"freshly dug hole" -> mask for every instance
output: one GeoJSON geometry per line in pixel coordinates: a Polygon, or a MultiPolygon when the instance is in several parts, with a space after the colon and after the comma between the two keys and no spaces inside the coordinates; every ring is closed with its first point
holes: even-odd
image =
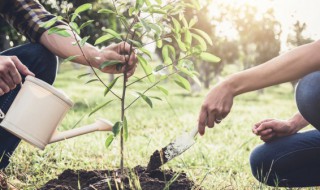
{"type": "Polygon", "coordinates": [[[150,171],[147,171],[145,167],[140,166],[136,166],[131,173],[128,169],[124,172],[127,174],[120,179],[118,176],[120,170],[95,170],[91,171],[81,170],[73,171],[75,170],[66,170],[55,179],[51,180],[44,185],[40,190],[76,190],[80,189],[85,190],[93,190],[97,189],[102,190],[110,190],[108,189],[116,190],[118,185],[118,189],[130,190],[133,189],[140,189],[139,186],[143,190],[162,190],[166,187],[171,190],[191,190],[195,186],[194,182],[187,178],[186,174],[184,172],[180,173],[175,172],[171,170],[160,170],[158,169],[150,171]]]}

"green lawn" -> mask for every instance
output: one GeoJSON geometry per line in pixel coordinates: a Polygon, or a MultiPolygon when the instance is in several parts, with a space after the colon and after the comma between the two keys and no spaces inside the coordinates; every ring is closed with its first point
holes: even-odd
{"type": "MultiPolygon", "coordinates": [[[[182,155],[166,164],[163,168],[171,168],[177,171],[184,170],[192,180],[203,185],[204,189],[267,189],[266,185],[262,186],[252,177],[248,160],[251,150],[262,142],[250,132],[252,124],[266,118],[273,117],[285,119],[294,114],[296,110],[292,88],[288,83],[279,86],[266,89],[264,95],[259,95],[255,92],[246,94],[235,99],[233,109],[229,116],[219,125],[212,129],[208,130],[205,136],[197,138],[197,143],[182,155]]],[[[19,147],[12,158],[12,162],[7,170],[11,182],[22,189],[36,189],[68,168],[75,169],[96,169],[117,168],[119,164],[119,142],[113,143],[107,150],[104,145],[108,132],[97,132],[47,146],[45,150],[41,151],[23,142],[19,147]]],[[[207,89],[197,95],[192,95],[173,84],[163,84],[163,86],[171,90],[170,95],[162,101],[154,100],[154,108],[152,109],[144,102],[140,101],[127,112],[127,117],[129,125],[129,138],[125,145],[126,166],[133,167],[137,165],[146,166],[150,156],[154,151],[166,145],[185,130],[190,130],[196,125],[199,109],[207,89]]],[[[77,121],[84,117],[79,126],[94,122],[95,118],[106,118],[113,122],[120,119],[119,102],[115,101],[109,106],[89,117],[87,115],[94,107],[113,98],[110,93],[107,97],[103,97],[103,90],[99,83],[84,84],[88,78],[77,79],[77,76],[85,72],[85,68],[73,71],[70,65],[63,65],[54,86],[63,90],[74,100],[75,105],[62,122],[60,129],[72,128],[77,121]]],[[[134,87],[139,91],[144,88],[144,84],[138,84],[134,87]]],[[[160,95],[159,91],[153,90],[149,94],[160,95]]],[[[116,92],[120,92],[120,87],[116,86],[116,92]]],[[[132,95],[128,95],[132,100],[132,95]]]]}

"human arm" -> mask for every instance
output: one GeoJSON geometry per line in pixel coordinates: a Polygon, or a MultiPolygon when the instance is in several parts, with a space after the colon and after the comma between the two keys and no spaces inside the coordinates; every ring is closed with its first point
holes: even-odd
{"type": "MultiPolygon", "coordinates": [[[[133,52],[129,57],[130,48],[130,44],[126,43],[113,44],[107,47],[100,49],[91,45],[92,44],[87,43],[80,49],[78,45],[74,45],[75,41],[81,39],[77,34],[73,33],[69,27],[64,25],[60,25],[56,27],[67,29],[66,30],[70,35],[69,37],[65,37],[55,34],[49,34],[48,31],[44,32],[40,38],[40,42],[53,53],[58,56],[64,58],[71,56],[77,56],[73,61],[84,65],[91,65],[92,67],[100,69],[99,67],[103,62],[112,60],[116,60],[124,63],[128,60],[127,73],[127,77],[130,77],[134,72],[136,66],[137,58],[133,52]]],[[[116,64],[102,69],[101,71],[108,73],[118,73],[123,72],[127,68],[123,67],[119,72],[116,68],[116,64]]]]}
{"type": "Polygon", "coordinates": [[[268,142],[274,139],[279,137],[288,136],[296,133],[300,130],[305,127],[309,124],[303,117],[300,113],[296,113],[293,117],[287,120],[269,119],[263,120],[255,124],[252,129],[252,132],[258,136],[260,136],[260,139],[264,141],[264,142],[268,142]]]}
{"type": "Polygon", "coordinates": [[[231,75],[224,81],[212,88],[203,102],[199,116],[199,133],[203,135],[204,134],[206,125],[211,128],[222,119],[227,116],[231,109],[234,97],[243,93],[259,89],[281,83],[298,79],[307,74],[313,71],[320,70],[320,41],[310,43],[299,47],[282,55],[270,60],[265,63],[247,70],[231,75]]]}
{"type": "MultiPolygon", "coordinates": [[[[76,55],[81,55],[75,60],[79,63],[88,65],[89,63],[82,55],[79,48],[76,46],[71,46],[71,43],[76,41],[76,38],[80,39],[79,36],[74,37],[70,30],[71,38],[66,38],[55,35],[51,35],[49,36],[47,31],[52,27],[62,27],[69,28],[65,22],[58,21],[51,26],[46,27],[44,23],[56,17],[45,10],[43,6],[38,1],[32,0],[12,0],[10,1],[4,1],[5,3],[1,4],[0,11],[0,16],[4,18],[11,25],[28,39],[32,42],[39,42],[41,43],[54,53],[63,58],[76,55]]],[[[129,45],[120,44],[114,44],[102,49],[95,48],[89,44],[85,44],[84,49],[84,53],[88,58],[93,67],[99,68],[100,64],[108,60],[118,60],[121,62],[128,62],[128,66],[126,69],[127,73],[127,77],[130,77],[133,73],[135,69],[136,58],[134,54],[129,57],[128,55],[124,56],[121,54],[127,54],[129,51],[129,45]],[[98,57],[100,59],[94,59],[98,57]]],[[[21,77],[19,72],[25,75],[34,75],[20,61],[17,57],[11,56],[0,56],[0,95],[8,92],[16,87],[21,81],[21,77]]],[[[114,73],[118,73],[125,70],[124,66],[121,71],[116,70],[115,66],[107,67],[102,70],[103,72],[114,73]]]]}

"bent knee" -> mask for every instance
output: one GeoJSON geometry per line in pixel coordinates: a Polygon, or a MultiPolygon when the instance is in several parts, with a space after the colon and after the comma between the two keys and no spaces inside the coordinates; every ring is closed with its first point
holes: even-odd
{"type": "Polygon", "coordinates": [[[251,171],[254,177],[261,183],[265,184],[269,186],[276,186],[277,184],[277,176],[274,171],[273,169],[274,159],[271,155],[267,155],[268,151],[266,150],[265,149],[265,145],[261,145],[257,147],[251,152],[250,159],[250,161],[251,171]]]}
{"type": "Polygon", "coordinates": [[[320,113],[320,84],[319,86],[320,78],[320,71],[316,72],[314,72],[307,75],[299,81],[299,82],[296,89],[296,100],[299,111],[303,116],[306,120],[308,120],[314,127],[318,128],[319,131],[320,127],[320,118],[318,113],[320,113]]]}

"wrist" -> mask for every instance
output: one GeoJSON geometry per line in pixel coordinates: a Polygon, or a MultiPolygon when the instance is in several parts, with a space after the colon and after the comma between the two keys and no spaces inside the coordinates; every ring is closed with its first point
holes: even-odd
{"type": "MultiPolygon", "coordinates": [[[[85,47],[84,52],[84,53],[86,57],[90,63],[94,68],[99,68],[101,60],[102,59],[101,54],[99,49],[95,47],[90,45],[90,46],[85,47]]],[[[86,63],[87,65],[89,64],[87,63],[86,63]]]]}
{"type": "Polygon", "coordinates": [[[304,126],[299,123],[300,122],[295,119],[296,118],[292,118],[288,120],[288,124],[290,127],[290,133],[292,134],[296,133],[301,129],[304,127],[304,126]]]}
{"type": "Polygon", "coordinates": [[[234,97],[240,94],[241,94],[239,79],[239,78],[237,74],[233,74],[235,75],[232,75],[226,79],[223,83],[224,88],[228,88],[229,91],[232,95],[234,97]]]}

